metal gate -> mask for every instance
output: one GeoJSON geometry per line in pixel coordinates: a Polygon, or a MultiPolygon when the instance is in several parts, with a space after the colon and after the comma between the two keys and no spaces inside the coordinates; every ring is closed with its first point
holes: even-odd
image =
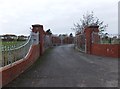
{"type": "Polygon", "coordinates": [[[86,53],[86,37],[84,33],[80,34],[77,34],[76,37],[76,45],[79,50],[86,53]]]}

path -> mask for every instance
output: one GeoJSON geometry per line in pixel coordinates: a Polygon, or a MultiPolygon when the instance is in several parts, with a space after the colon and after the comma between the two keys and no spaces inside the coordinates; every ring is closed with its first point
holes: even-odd
{"type": "Polygon", "coordinates": [[[109,58],[102,57],[85,54],[77,51],[73,49],[73,45],[63,45],[65,46],[60,46],[47,50],[43,56],[31,67],[17,78],[5,87],[114,87],[116,86],[117,88],[118,70],[118,61],[117,59],[109,58]]]}

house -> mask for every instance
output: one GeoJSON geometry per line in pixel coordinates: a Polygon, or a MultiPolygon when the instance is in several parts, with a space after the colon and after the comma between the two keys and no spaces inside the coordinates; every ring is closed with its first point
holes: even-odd
{"type": "Polygon", "coordinates": [[[25,41],[29,38],[27,36],[21,35],[19,37],[18,35],[17,41],[25,41]]]}
{"type": "Polygon", "coordinates": [[[6,35],[1,35],[0,38],[4,41],[12,41],[17,40],[17,36],[13,34],[4,34],[6,35]]]}

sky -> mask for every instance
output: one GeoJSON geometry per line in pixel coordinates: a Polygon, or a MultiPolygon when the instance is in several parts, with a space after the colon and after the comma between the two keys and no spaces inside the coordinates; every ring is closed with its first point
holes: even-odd
{"type": "Polygon", "coordinates": [[[70,29],[74,27],[73,24],[80,21],[78,20],[85,14],[92,11],[94,12],[94,16],[99,18],[102,21],[104,21],[104,24],[108,24],[108,27],[106,32],[110,34],[117,34],[118,32],[118,1],[120,0],[0,0],[0,34],[8,34],[25,35],[29,35],[31,30],[30,29],[31,25],[36,24],[40,24],[44,26],[44,30],[51,29],[52,33],[55,34],[69,34],[72,32],[74,35],[74,31],[70,29]]]}
{"type": "Polygon", "coordinates": [[[119,15],[118,20],[118,34],[120,34],[120,15],[119,17],[120,13],[120,2],[119,0],[118,9],[118,17],[119,15]]]}

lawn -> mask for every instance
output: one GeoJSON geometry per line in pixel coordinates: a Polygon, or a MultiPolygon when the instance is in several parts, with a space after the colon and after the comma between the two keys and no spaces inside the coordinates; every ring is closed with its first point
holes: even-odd
{"type": "Polygon", "coordinates": [[[27,41],[8,41],[6,42],[1,42],[3,46],[8,46],[19,45],[23,44],[27,41]]]}
{"type": "Polygon", "coordinates": [[[2,50],[7,50],[8,48],[12,48],[13,49],[18,47],[24,44],[25,44],[26,41],[6,41],[8,42],[3,41],[1,42],[0,43],[1,44],[2,44],[1,48],[2,46],[2,50]]]}
{"type": "Polygon", "coordinates": [[[120,44],[120,40],[118,39],[114,40],[101,40],[100,44],[101,43],[102,44],[120,44]]]}
{"type": "MultiPolygon", "coordinates": [[[[14,51],[14,50],[9,51],[9,49],[7,48],[13,49],[19,47],[21,45],[25,44],[26,41],[6,41],[8,42],[3,41],[5,42],[0,42],[1,45],[2,43],[2,51],[3,49],[2,54],[2,60],[4,61],[4,65],[7,65],[11,63],[11,59],[12,61],[12,62],[16,61],[20,58],[16,57],[16,55],[19,55],[19,53],[22,53],[20,48],[20,51],[19,49],[14,51]]],[[[0,61],[0,63],[1,63],[1,62],[0,61]]]]}

